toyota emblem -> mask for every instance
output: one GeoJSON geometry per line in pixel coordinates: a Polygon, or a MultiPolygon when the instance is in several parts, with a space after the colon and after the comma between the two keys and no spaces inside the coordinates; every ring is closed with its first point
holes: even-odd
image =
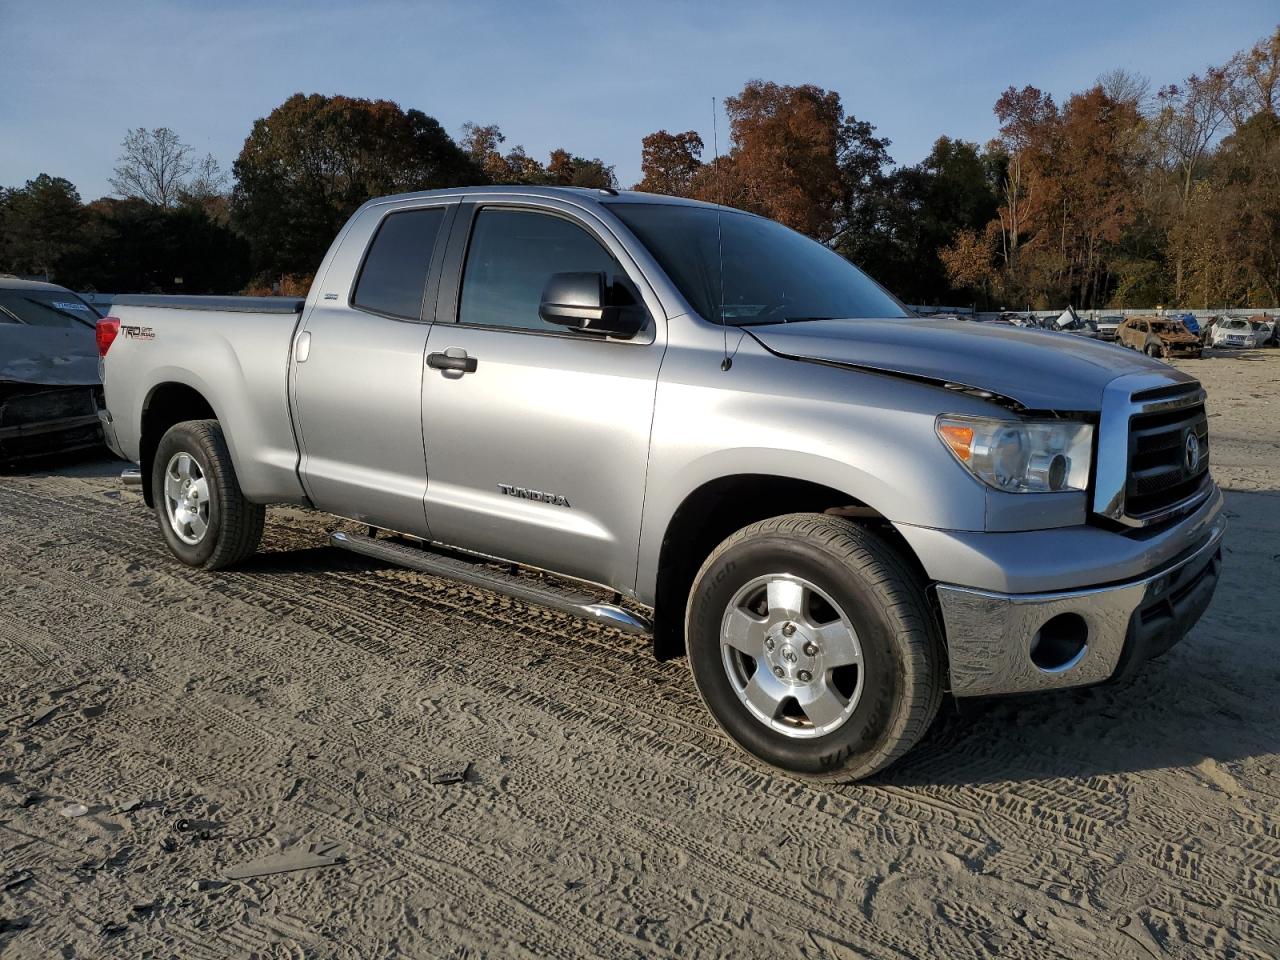
{"type": "Polygon", "coordinates": [[[1198,467],[1201,455],[1200,450],[1200,444],[1198,438],[1194,432],[1189,431],[1186,435],[1184,447],[1184,456],[1185,468],[1188,473],[1194,473],[1198,467]]]}

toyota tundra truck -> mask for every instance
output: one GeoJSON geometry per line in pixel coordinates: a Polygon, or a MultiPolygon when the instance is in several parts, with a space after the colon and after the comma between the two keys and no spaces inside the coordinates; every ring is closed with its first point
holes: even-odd
{"type": "Polygon", "coordinates": [[[330,247],[306,299],[119,297],[98,328],[107,406],[101,415],[110,446],[128,461],[173,556],[192,567],[221,570],[255,553],[268,504],[296,504],[357,522],[332,535],[333,547],[481,587],[649,637],[659,658],[687,655],[696,688],[724,733],[753,757],[796,775],[853,781],[900,759],[926,732],[943,699],[1038,693],[1123,678],[1185,636],[1210,603],[1220,569],[1224,498],[1210,476],[1205,394],[1197,380],[1164,363],[1115,346],[1044,331],[918,317],[834,251],[770,220],[723,206],[615,190],[502,187],[433,191],[371,200],[353,215],[330,247]]]}

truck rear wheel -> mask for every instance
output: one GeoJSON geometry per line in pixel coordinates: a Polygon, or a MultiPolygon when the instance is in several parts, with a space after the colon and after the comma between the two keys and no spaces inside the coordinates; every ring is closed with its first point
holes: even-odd
{"type": "Polygon", "coordinates": [[[710,711],[728,736],[754,757],[799,776],[853,781],[870,775],[898,760],[925,734],[940,705],[943,687],[942,641],[919,578],[881,537],[847,520],[816,514],[795,514],[758,522],[732,535],[711,554],[695,578],[686,616],[689,661],[696,685],[710,711]]]}
{"type": "Polygon", "coordinates": [[[187,565],[213,570],[231,566],[253,555],[260,540],[265,520],[265,506],[247,501],[242,494],[220,424],[215,419],[182,422],[170,428],[159,442],[152,468],[152,488],[160,528],[172,553],[187,565]]]}

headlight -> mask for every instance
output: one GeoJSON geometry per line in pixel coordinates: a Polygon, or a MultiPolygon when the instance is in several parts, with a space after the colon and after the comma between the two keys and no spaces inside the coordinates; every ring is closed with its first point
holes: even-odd
{"type": "Polygon", "coordinates": [[[1083,490],[1087,488],[1090,466],[1093,430],[1092,425],[1069,421],[1025,421],[943,416],[935,422],[938,436],[960,463],[979,479],[998,490],[1017,493],[1083,490]]]}

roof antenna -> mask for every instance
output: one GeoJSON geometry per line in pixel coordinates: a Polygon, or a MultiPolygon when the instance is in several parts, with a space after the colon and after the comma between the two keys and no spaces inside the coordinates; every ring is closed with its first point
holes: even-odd
{"type": "Polygon", "coordinates": [[[717,110],[716,99],[713,95],[712,100],[713,117],[713,146],[717,194],[716,222],[719,269],[719,309],[723,338],[723,357],[721,365],[722,372],[730,370],[732,362],[727,345],[727,321],[725,315],[724,292],[724,267],[721,222],[721,207],[723,203],[723,183],[718,144],[717,110]]]}

